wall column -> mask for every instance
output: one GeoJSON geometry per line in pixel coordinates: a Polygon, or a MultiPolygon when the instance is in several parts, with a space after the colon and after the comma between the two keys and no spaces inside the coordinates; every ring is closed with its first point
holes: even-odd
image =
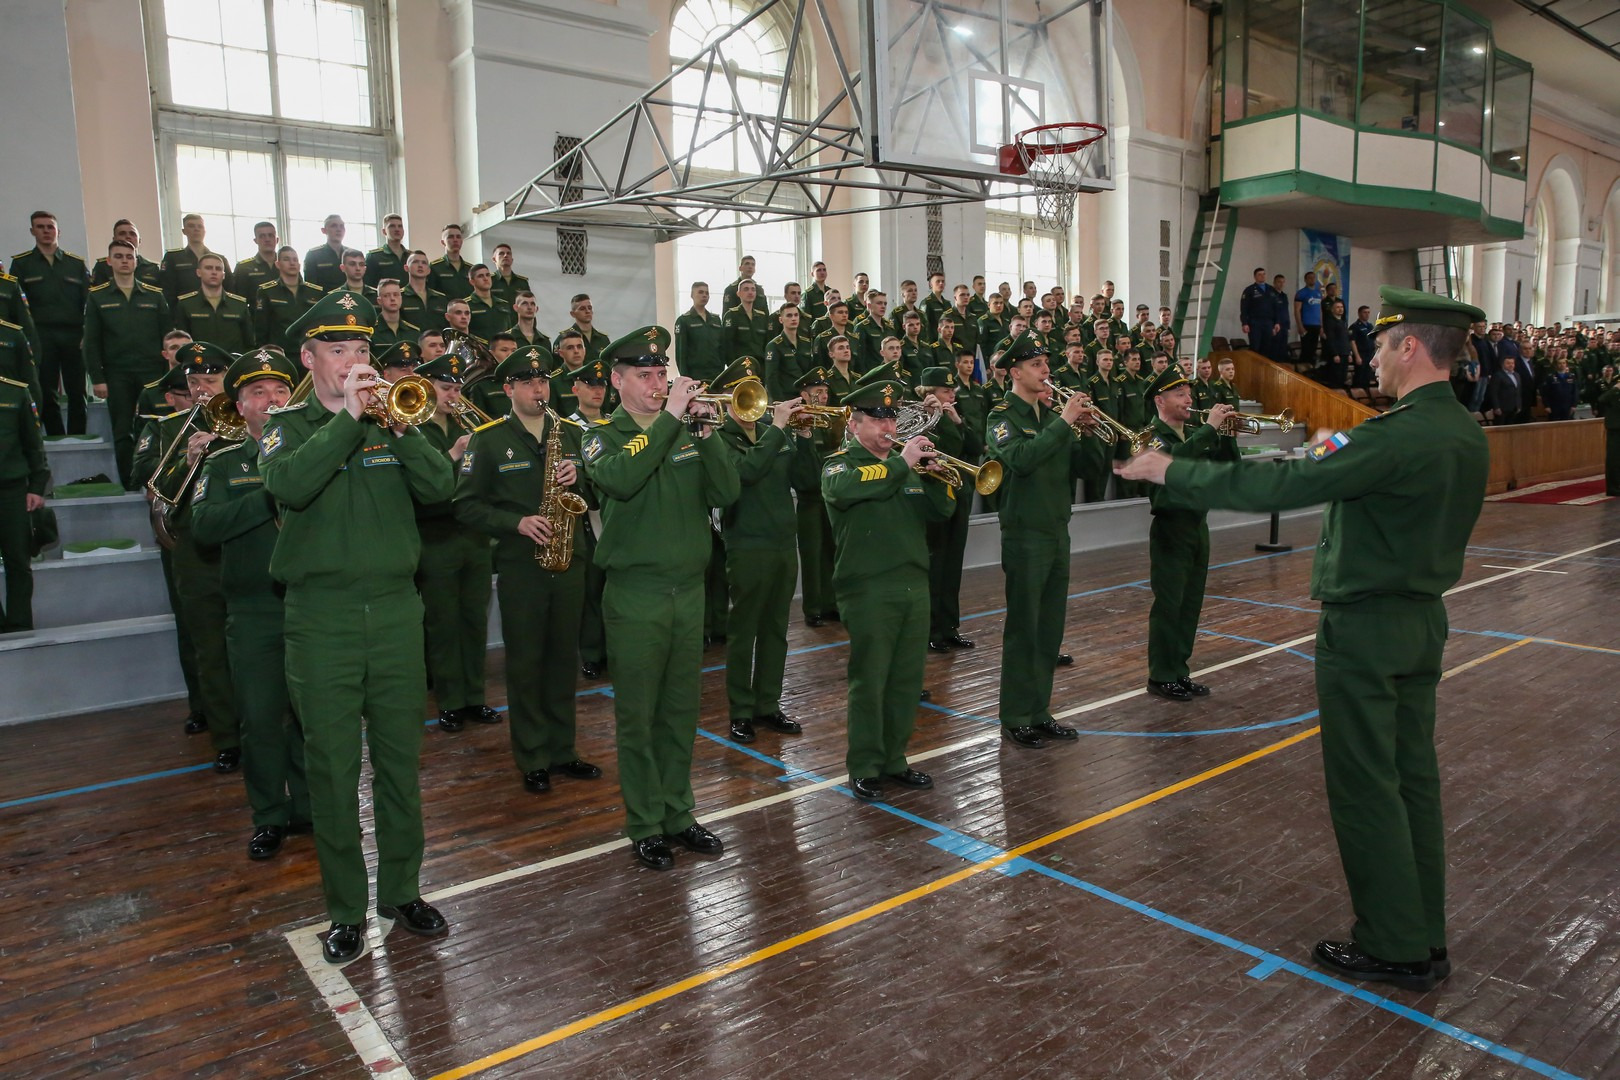
{"type": "MultiPolygon", "coordinates": [[[[23,250],[33,245],[28,232],[29,212],[40,208],[58,214],[61,246],[92,261],[95,256],[87,250],[87,236],[68,41],[66,12],[63,3],[6,4],[4,33],[0,35],[0,99],[9,103],[6,118],[6,153],[0,156],[0,228],[9,239],[6,252],[23,250]]],[[[110,231],[110,220],[96,229],[99,237],[110,231]]]]}

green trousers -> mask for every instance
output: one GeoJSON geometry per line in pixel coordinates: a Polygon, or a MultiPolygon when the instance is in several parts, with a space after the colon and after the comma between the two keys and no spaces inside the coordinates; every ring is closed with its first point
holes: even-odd
{"type": "Polygon", "coordinates": [[[284,660],[284,611],[280,601],[263,600],[252,603],[227,604],[226,643],[232,671],[242,751],[242,772],[254,827],[286,826],[294,822],[311,822],[310,800],[304,769],[304,742],[301,726],[291,709],[284,660]]]}
{"type": "Polygon", "coordinates": [[[930,522],[927,527],[930,600],[929,640],[941,640],[958,632],[960,621],[960,589],[973,495],[969,492],[955,499],[953,515],[944,522],[930,522]]]}
{"type": "Polygon", "coordinates": [[[929,614],[929,595],[926,573],[920,570],[901,570],[882,579],[864,579],[837,585],[839,610],[849,635],[846,768],[851,778],[903,772],[908,766],[905,750],[914,726],[924,675],[929,614]]]}
{"type": "Polygon", "coordinates": [[[1606,476],[1605,493],[1611,496],[1620,496],[1620,427],[1606,427],[1605,476],[1606,476]]]}
{"type": "Polygon", "coordinates": [[[1351,604],[1323,604],[1318,628],[1316,674],[1327,798],[1355,917],[1354,940],[1370,954],[1395,963],[1427,960],[1429,949],[1446,947],[1444,834],[1438,766],[1434,745],[1435,699],[1447,630],[1444,602],[1379,597],[1351,604]]]}
{"type": "Polygon", "coordinates": [[[1153,600],[1149,617],[1148,640],[1148,678],[1155,682],[1174,682],[1188,676],[1206,584],[1209,555],[1209,533],[1203,512],[1171,510],[1154,512],[1149,532],[1150,578],[1153,600]]]}
{"type": "Polygon", "coordinates": [[[726,685],[731,719],[748,719],[773,715],[779,711],[785,673],[788,622],[798,563],[792,546],[778,548],[729,550],[726,569],[731,601],[727,649],[726,685]]]}
{"type": "Polygon", "coordinates": [[[609,661],[614,674],[614,699],[618,766],[627,819],[626,832],[630,839],[681,832],[694,823],[691,763],[700,705],[705,587],[701,580],[675,583],[659,576],[609,571],[604,591],[603,610],[609,661]]]}
{"type": "Polygon", "coordinates": [[[532,557],[500,559],[497,589],[506,660],[509,732],[515,763],[522,774],[555,767],[579,758],[576,748],[576,690],[579,660],[579,633],[587,573],[581,559],[576,557],[566,572],[556,573],[542,569],[532,557]]]}
{"type": "Polygon", "coordinates": [[[173,566],[172,552],[168,549],[160,547],[160,560],[171,610],[175,618],[177,654],[179,664],[187,691],[188,708],[191,713],[198,714],[204,712],[197,673],[195,646],[191,639],[187,622],[181,615],[181,606],[173,566]]]}
{"type": "Polygon", "coordinates": [[[579,629],[578,654],[580,661],[599,665],[606,663],[607,654],[602,609],[602,598],[605,581],[605,573],[594,561],[596,542],[594,535],[587,529],[586,555],[574,561],[584,561],[584,600],[579,629]]]}
{"type": "Polygon", "coordinates": [[[424,533],[417,579],[425,614],[427,665],[440,710],[453,710],[485,704],[485,661],[488,638],[488,612],[491,593],[491,551],[488,537],[458,526],[429,535],[424,533]]]}
{"type": "Polygon", "coordinates": [[[705,578],[704,634],[709,637],[722,636],[728,634],[729,606],[729,590],[726,579],[726,556],[722,537],[717,533],[711,533],[712,550],[705,578]]]}
{"type": "Polygon", "coordinates": [[[818,494],[799,493],[797,497],[797,535],[801,590],[801,611],[806,618],[830,616],[835,606],[832,582],[834,545],[830,522],[823,502],[818,494]]]}
{"type": "Polygon", "coordinates": [[[368,881],[360,818],[361,743],[363,730],[371,768],[377,854],[377,902],[395,907],[417,899],[424,842],[418,768],[426,702],[421,599],[407,581],[386,591],[358,582],[343,592],[315,587],[290,588],[285,599],[286,674],[292,705],[304,728],[306,773],[323,889],[330,920],[341,923],[363,923],[367,911],[368,881]]]}
{"type": "Polygon", "coordinates": [[[1070,545],[1067,531],[1056,533],[1008,532],[1002,532],[1002,566],[1005,578],[1006,613],[1003,634],[1000,695],[1000,719],[1004,728],[1031,726],[1052,720],[1050,706],[1056,661],[1062,645],[1069,583],[1070,545]]]}
{"type": "Polygon", "coordinates": [[[1088,439],[1085,446],[1082,470],[1083,501],[1088,504],[1106,500],[1108,483],[1112,473],[1113,454],[1110,445],[1099,440],[1088,439]]]}
{"type": "Polygon", "coordinates": [[[146,382],[162,374],[160,369],[110,370],[105,372],[107,391],[107,404],[119,480],[129,490],[135,489],[131,478],[135,433],[137,402],[146,382]]]}
{"type": "Polygon", "coordinates": [[[34,589],[30,551],[31,531],[26,505],[27,487],[24,481],[0,485],[0,560],[4,561],[5,585],[5,602],[0,611],[0,632],[13,632],[33,629],[32,598],[34,589]]]}
{"type": "Polygon", "coordinates": [[[218,548],[200,548],[194,542],[189,528],[177,530],[177,542],[171,556],[180,608],[177,618],[184,622],[194,649],[201,711],[207,718],[211,742],[216,751],[240,748],[240,736],[226,642],[226,603],[221,581],[220,553],[218,548]]]}

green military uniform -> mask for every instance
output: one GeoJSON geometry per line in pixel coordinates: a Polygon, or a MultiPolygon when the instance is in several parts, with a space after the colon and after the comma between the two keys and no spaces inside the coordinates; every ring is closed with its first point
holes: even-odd
{"type": "Polygon", "coordinates": [[[980,317],[976,325],[977,336],[982,358],[987,364],[991,359],[991,354],[1006,336],[1010,319],[1004,309],[1000,316],[987,313],[980,317]]]}
{"type": "Polygon", "coordinates": [[[375,289],[382,280],[391,279],[399,281],[403,289],[406,284],[408,276],[405,267],[405,261],[409,256],[409,249],[403,248],[397,253],[385,244],[367,252],[366,261],[365,284],[375,289]]]}
{"type": "MultiPolygon", "coordinates": [[[[906,751],[922,687],[929,616],[927,522],[948,519],[955,498],[952,489],[913,470],[894,447],[879,457],[851,438],[843,450],[828,457],[822,471],[822,491],[836,543],[834,582],[841,618],[849,633],[846,767],[851,778],[874,779],[882,775],[907,774],[906,751]]],[[[894,417],[903,389],[891,381],[879,381],[860,388],[847,402],[874,417],[894,417]]]]}
{"type": "Polygon", "coordinates": [[[307,312],[323,295],[323,289],[300,278],[296,288],[289,288],[284,281],[277,280],[260,284],[254,295],[255,313],[254,317],[255,337],[261,343],[287,349],[294,348],[297,344],[286,340],[287,329],[307,312]]]}
{"type": "MultiPolygon", "coordinates": [[[[539,438],[515,414],[476,429],[461,463],[454,505],[458,522],[494,540],[502,634],[505,643],[510,733],[514,759],[532,790],[547,790],[550,770],[579,761],[576,745],[576,687],[588,557],[586,518],[575,516],[571,558],[566,570],[556,571],[540,567],[536,542],[517,531],[522,519],[542,512],[547,486],[555,481],[556,468],[565,459],[579,465],[580,426],[547,411],[539,438]],[[554,461],[550,444],[554,432],[559,440],[559,455],[554,461]]],[[[497,381],[544,378],[549,357],[526,359],[515,353],[495,369],[497,381]]],[[[560,518],[552,517],[553,528],[560,527],[560,518]]],[[[579,494],[582,480],[572,490],[579,494]]]]}
{"type": "Polygon", "coordinates": [[[814,282],[804,290],[801,300],[801,306],[805,311],[807,320],[817,320],[826,317],[826,298],[827,288],[819,283],[814,282]]]}
{"type": "Polygon", "coordinates": [[[20,285],[38,335],[39,353],[35,358],[42,397],[37,402],[45,432],[49,435],[80,434],[87,430],[85,372],[81,345],[89,275],[82,257],[59,248],[49,260],[36,247],[13,256],[10,272],[20,285]],[[65,428],[56,401],[58,385],[67,399],[68,411],[65,428]]]}
{"type": "Polygon", "coordinates": [[[853,338],[850,327],[847,323],[842,330],[829,326],[824,329],[815,331],[813,339],[815,363],[824,367],[832,367],[832,361],[829,355],[829,344],[834,337],[842,336],[848,340],[851,351],[850,368],[857,377],[861,372],[856,360],[855,349],[857,344],[853,338]]]}
{"type": "Polygon", "coordinates": [[[28,385],[31,394],[39,390],[38,374],[35,362],[35,354],[25,327],[0,318],[0,377],[11,379],[28,385]]]}
{"type": "Polygon", "coordinates": [[[711,312],[699,313],[694,307],[676,318],[673,333],[674,358],[682,374],[707,383],[727,364],[723,342],[725,330],[721,316],[711,312]]]}
{"type": "Polygon", "coordinates": [[[851,366],[862,373],[868,372],[882,364],[881,345],[883,338],[891,336],[885,324],[864,313],[861,318],[852,322],[846,335],[851,341],[851,366]]]}
{"type": "MultiPolygon", "coordinates": [[[[620,779],[626,807],[627,834],[632,841],[682,832],[694,824],[690,771],[692,748],[700,705],[702,573],[712,551],[708,507],[727,507],[739,497],[739,483],[731,454],[719,440],[694,436],[673,415],[660,411],[644,429],[627,409],[620,408],[611,419],[592,426],[581,445],[588,478],[601,500],[603,529],[595,560],[607,573],[603,602],[609,658],[615,677],[614,698],[620,779]]],[[[663,366],[669,333],[651,326],[612,343],[607,358],[618,363],[663,366]]]]}
{"type": "Polygon", "coordinates": [[[800,332],[793,341],[789,341],[785,332],[772,338],[766,343],[762,376],[773,402],[795,397],[800,378],[817,365],[814,342],[800,332]]]}
{"type": "MultiPolygon", "coordinates": [[[[1241,405],[1241,395],[1232,384],[1223,378],[1218,376],[1208,381],[1213,397],[1211,404],[1227,404],[1237,411],[1241,405]]],[[[1221,452],[1216,457],[1220,460],[1238,460],[1242,456],[1236,436],[1220,435],[1221,452]]]]}
{"type": "MultiPolygon", "coordinates": [[[[1482,506],[1488,469],[1487,438],[1442,380],[1407,390],[1389,412],[1321,442],[1299,460],[1253,464],[1173,460],[1166,476],[1164,505],[1201,509],[1278,510],[1327,503],[1312,576],[1312,596],[1322,603],[1315,668],[1327,797],[1355,916],[1354,945],[1382,962],[1408,965],[1416,976],[1431,974],[1430,950],[1446,947],[1444,831],[1433,730],[1447,624],[1443,595],[1462,574],[1466,543],[1482,506]]],[[[1408,321],[1462,329],[1485,317],[1480,309],[1431,294],[1384,287],[1376,333],[1408,321]]]]}
{"type": "Polygon", "coordinates": [[[745,356],[758,360],[764,356],[767,342],[771,336],[769,330],[769,315],[762,307],[756,306],[751,312],[745,311],[740,304],[727,310],[722,319],[721,354],[727,364],[745,356]]]}
{"type": "MultiPolygon", "coordinates": [[[[1026,401],[1011,389],[988,414],[986,440],[988,457],[1002,463],[1005,477],[997,498],[1007,607],[1001,664],[1000,715],[1003,728],[1010,732],[1036,730],[1035,746],[1040,734],[1069,738],[1050,713],[1054,669],[1062,644],[1071,561],[1068,523],[1071,515],[1073,487],[1085,457],[1082,443],[1058,412],[1026,401]]],[[[1015,363],[1044,355],[1033,336],[1025,332],[1007,346],[997,365],[1009,371],[1015,363]]]]}
{"type": "MultiPolygon", "coordinates": [[[[733,737],[751,742],[750,722],[758,720],[779,725],[787,646],[787,625],[798,567],[795,549],[797,520],[792,490],[814,481],[818,464],[813,440],[774,426],[769,413],[761,422],[745,425],[729,415],[717,434],[734,453],[741,494],[723,513],[722,531],[731,608],[728,624],[726,683],[733,737]]],[[[716,378],[717,392],[724,392],[743,377],[759,377],[759,363],[746,357],[730,366],[716,378]]]]}
{"type": "Polygon", "coordinates": [[[174,310],[174,326],[189,333],[195,341],[207,341],[231,352],[251,351],[256,343],[256,335],[253,324],[253,312],[245,298],[229,292],[223,292],[217,301],[211,301],[200,290],[181,295],[174,310]]]}
{"type": "Polygon", "coordinates": [[[239,261],[231,271],[226,284],[228,290],[251,300],[256,297],[260,285],[280,280],[280,272],[273,259],[267,262],[256,253],[252,256],[239,261]]]}
{"type": "Polygon", "coordinates": [[[43,496],[51,477],[44,450],[43,438],[29,386],[22,381],[0,377],[0,556],[5,568],[5,602],[0,611],[0,634],[33,629],[32,603],[31,528],[27,505],[27,495],[43,496]]]}
{"type": "MultiPolygon", "coordinates": [[[[1117,443],[1106,438],[1086,439],[1082,469],[1083,497],[1086,504],[1106,500],[1112,463],[1115,459],[1117,443]]],[[[1120,419],[1121,401],[1119,388],[1112,378],[1097,372],[1088,377],[1081,388],[1090,397],[1095,408],[1116,420],[1120,419]]]]}
{"type": "Polygon", "coordinates": [[[532,291],[529,279],[523,275],[514,273],[509,276],[504,276],[492,266],[492,293],[506,303],[509,307],[514,305],[516,297],[520,292],[532,291]]]}
{"type": "MultiPolygon", "coordinates": [[[[586,545],[585,593],[584,608],[580,623],[578,649],[580,662],[588,675],[593,677],[605,671],[607,662],[606,642],[602,611],[602,599],[606,575],[596,563],[595,554],[598,542],[592,520],[588,517],[580,520],[580,531],[584,533],[586,545]]],[[[575,373],[575,381],[609,387],[600,416],[606,416],[612,391],[608,384],[608,364],[600,359],[585,365],[575,373]]],[[[577,408],[568,416],[582,431],[587,430],[600,418],[586,418],[577,408]]],[[[594,492],[586,490],[587,499],[594,498],[594,492]]]]}
{"type": "MultiPolygon", "coordinates": [[[[587,361],[578,368],[554,367],[546,374],[550,382],[549,405],[561,415],[571,415],[577,408],[577,399],[573,393],[573,385],[583,372],[591,367],[591,362],[587,361]]],[[[608,397],[604,399],[603,414],[611,411],[611,391],[608,397]]],[[[546,352],[546,350],[535,350],[521,349],[513,355],[523,354],[527,356],[531,351],[546,352]]]]}
{"type": "MultiPolygon", "coordinates": [[[[162,277],[160,264],[137,253],[135,274],[136,280],[162,288],[162,277]]],[[[114,276],[107,257],[97,258],[91,269],[90,283],[93,287],[113,280],[114,276]]]]}
{"type": "Polygon", "coordinates": [[[588,332],[573,322],[551,337],[554,344],[560,334],[571,328],[584,336],[585,344],[584,362],[588,363],[601,357],[607,346],[613,341],[605,333],[592,327],[588,332]]]}
{"type": "Polygon", "coordinates": [[[897,337],[904,337],[904,318],[907,311],[916,311],[918,318],[920,335],[927,335],[927,320],[921,308],[914,305],[908,306],[902,302],[889,312],[886,322],[886,331],[891,335],[897,337]]]}
{"type": "Polygon", "coordinates": [[[1620,380],[1599,393],[1597,402],[1604,421],[1606,443],[1605,458],[1605,492],[1611,496],[1620,496],[1620,380]]]}
{"type": "MultiPolygon", "coordinates": [[[[199,544],[220,547],[220,577],[226,600],[225,645],[233,677],[235,709],[239,722],[243,777],[255,830],[305,825],[311,821],[309,792],[304,773],[303,732],[290,704],[284,660],[284,610],[280,589],[270,576],[270,563],[278,533],[275,503],[265,491],[258,467],[258,443],[248,439],[211,449],[192,496],[192,529],[199,544]]],[[[285,356],[262,349],[237,359],[227,371],[225,392],[237,401],[242,388],[256,380],[277,379],[292,387],[302,375],[285,356]]]]}
{"type": "Polygon", "coordinates": [[[127,296],[114,281],[92,287],[85,307],[83,353],[92,385],[105,384],[118,473],[126,489],[135,490],[131,472],[138,400],[146,383],[163,373],[162,338],[171,326],[170,313],[159,288],[136,280],[127,296]]]}
{"type": "Polygon", "coordinates": [[[416,345],[422,331],[419,327],[403,319],[395,326],[390,326],[379,314],[378,323],[371,338],[373,351],[385,350],[402,341],[416,345]]]}
{"type": "Polygon", "coordinates": [[[926,367],[930,366],[933,353],[931,344],[919,339],[905,337],[901,339],[901,355],[899,363],[900,368],[909,382],[926,367]]]}
{"type": "Polygon", "coordinates": [[[137,397],[136,406],[135,429],[144,434],[146,424],[152,419],[171,414],[174,410],[167,402],[164,387],[164,376],[145,383],[137,397]]]}
{"type": "Polygon", "coordinates": [[[303,278],[326,292],[342,289],[347,279],[342,266],[342,253],[345,248],[334,249],[329,242],[314,246],[306,252],[303,264],[303,278]]]}
{"type": "Polygon", "coordinates": [[[516,320],[516,313],[508,302],[492,293],[490,300],[486,302],[475,293],[471,293],[464,298],[471,312],[468,332],[487,341],[496,334],[507,330],[516,320]]]}
{"type": "MultiPolygon", "coordinates": [[[[957,491],[950,518],[929,524],[927,534],[929,557],[930,606],[929,643],[960,644],[960,589],[969,521],[972,511],[973,477],[964,475],[964,486],[957,491]]],[[[975,400],[962,386],[953,368],[935,366],[921,372],[919,385],[923,388],[950,388],[957,390],[956,409],[962,423],[957,423],[944,415],[927,436],[938,450],[972,464],[977,464],[983,451],[984,412],[975,408],[975,400]]]]}
{"type": "MultiPolygon", "coordinates": [[[[952,354],[950,362],[941,362],[940,366],[954,366],[954,353],[963,351],[977,355],[979,343],[978,319],[969,314],[964,315],[953,307],[942,314],[940,322],[949,320],[955,328],[949,350],[952,354]]],[[[942,345],[942,337],[937,324],[933,329],[925,328],[924,336],[934,342],[936,347],[942,345]]]]}
{"type": "Polygon", "coordinates": [[[400,318],[423,328],[440,328],[446,325],[446,312],[450,299],[448,295],[430,287],[425,297],[415,292],[410,286],[409,282],[405,282],[402,289],[403,294],[400,318]]]}
{"type": "MultiPolygon", "coordinates": [[[[814,475],[796,487],[796,531],[801,583],[801,609],[807,623],[813,626],[828,618],[837,618],[832,585],[834,546],[830,522],[821,495],[819,466],[841,446],[844,425],[840,423],[830,427],[811,429],[818,467],[814,475]]],[[[794,396],[801,396],[812,386],[829,386],[829,373],[825,368],[812,367],[800,377],[794,388],[794,396]]]]}
{"type": "MultiPolygon", "coordinates": [[[[494,714],[485,712],[485,665],[491,590],[491,547],[488,536],[458,522],[449,497],[435,502],[416,501],[416,516],[420,539],[420,557],[417,580],[423,606],[428,672],[440,712],[440,727],[459,731],[464,720],[490,721],[494,714]]],[[[450,451],[465,432],[456,421],[436,415],[417,428],[429,444],[449,461],[460,466],[450,451]]],[[[465,372],[459,352],[448,352],[415,368],[417,376],[460,384],[465,372]]]]}
{"type": "Polygon", "coordinates": [[[188,245],[165,251],[160,265],[159,282],[171,311],[175,310],[179,297],[183,294],[197,289],[199,280],[196,271],[200,259],[205,256],[218,254],[205,246],[201,254],[193,253],[188,245]]]}
{"type": "Polygon", "coordinates": [[[505,332],[511,334],[515,339],[519,348],[536,347],[552,352],[552,343],[550,337],[536,326],[533,336],[526,334],[514,319],[514,324],[506,328],[505,332]]]}
{"type": "Polygon", "coordinates": [[[825,360],[820,366],[825,375],[829,391],[829,405],[842,405],[845,399],[862,376],[852,365],[846,370],[842,370],[834,363],[825,360]]]}
{"type": "MultiPolygon", "coordinates": [[[[1145,399],[1145,390],[1151,380],[1147,377],[1117,368],[1114,380],[1119,421],[1133,431],[1138,431],[1145,427],[1149,420],[1145,399]]],[[[1132,481],[1121,481],[1116,484],[1118,495],[1122,499],[1146,497],[1147,493],[1146,485],[1132,481]]],[[[1117,459],[1129,455],[1126,446],[1118,445],[1115,452],[1117,459]]]]}
{"type": "MultiPolygon", "coordinates": [[[[423,836],[418,770],[425,701],[422,604],[413,583],[421,549],[412,500],[432,504],[452,498],[455,475],[449,463],[419,432],[407,428],[400,436],[347,412],[329,412],[317,392],[303,403],[273,414],[259,442],[259,465],[265,488],[276,500],[282,528],[271,561],[272,577],[285,586],[286,667],[293,706],[304,726],[306,767],[325,899],[332,922],[347,926],[365,923],[368,873],[361,838],[359,786],[363,716],[376,812],[378,904],[397,908],[419,899],[423,836]]],[[[370,332],[375,308],[346,292],[322,298],[291,330],[296,340],[364,337],[370,332]]]]}
{"type": "Polygon", "coordinates": [[[433,260],[430,264],[427,281],[430,290],[440,292],[449,297],[462,297],[471,292],[471,285],[469,277],[472,264],[463,259],[453,265],[448,255],[433,260]]]}
{"type": "Polygon", "coordinates": [[[954,309],[953,301],[940,294],[931,292],[920,302],[920,309],[923,315],[922,334],[925,339],[933,340],[936,335],[939,321],[943,316],[954,309]]]}

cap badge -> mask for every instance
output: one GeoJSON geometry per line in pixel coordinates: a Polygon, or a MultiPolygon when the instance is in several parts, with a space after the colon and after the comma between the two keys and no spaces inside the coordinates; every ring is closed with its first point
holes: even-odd
{"type": "Polygon", "coordinates": [[[344,292],[336,301],[337,305],[348,311],[358,306],[351,293],[344,292]]]}

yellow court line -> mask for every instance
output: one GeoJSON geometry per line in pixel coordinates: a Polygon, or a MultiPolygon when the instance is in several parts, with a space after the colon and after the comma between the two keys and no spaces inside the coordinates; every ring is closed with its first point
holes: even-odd
{"type": "Polygon", "coordinates": [[[1532,643],[1559,646],[1577,650],[1594,652],[1613,655],[1620,655],[1620,649],[1616,649],[1541,637],[1531,638],[1532,643]]]}
{"type": "Polygon", "coordinates": [[[432,1080],[460,1080],[477,1074],[750,967],[940,891],[962,881],[997,868],[1020,857],[1222,775],[1317,735],[1321,728],[1314,727],[1280,741],[1006,851],[852,913],[596,1013],[536,1037],[495,1052],[473,1062],[437,1074],[432,1080]]]}
{"type": "Polygon", "coordinates": [[[1480,665],[1529,644],[1535,643],[1536,639],[1531,637],[1523,637],[1494,651],[1459,665],[1442,673],[1441,678],[1443,680],[1480,665]]]}

